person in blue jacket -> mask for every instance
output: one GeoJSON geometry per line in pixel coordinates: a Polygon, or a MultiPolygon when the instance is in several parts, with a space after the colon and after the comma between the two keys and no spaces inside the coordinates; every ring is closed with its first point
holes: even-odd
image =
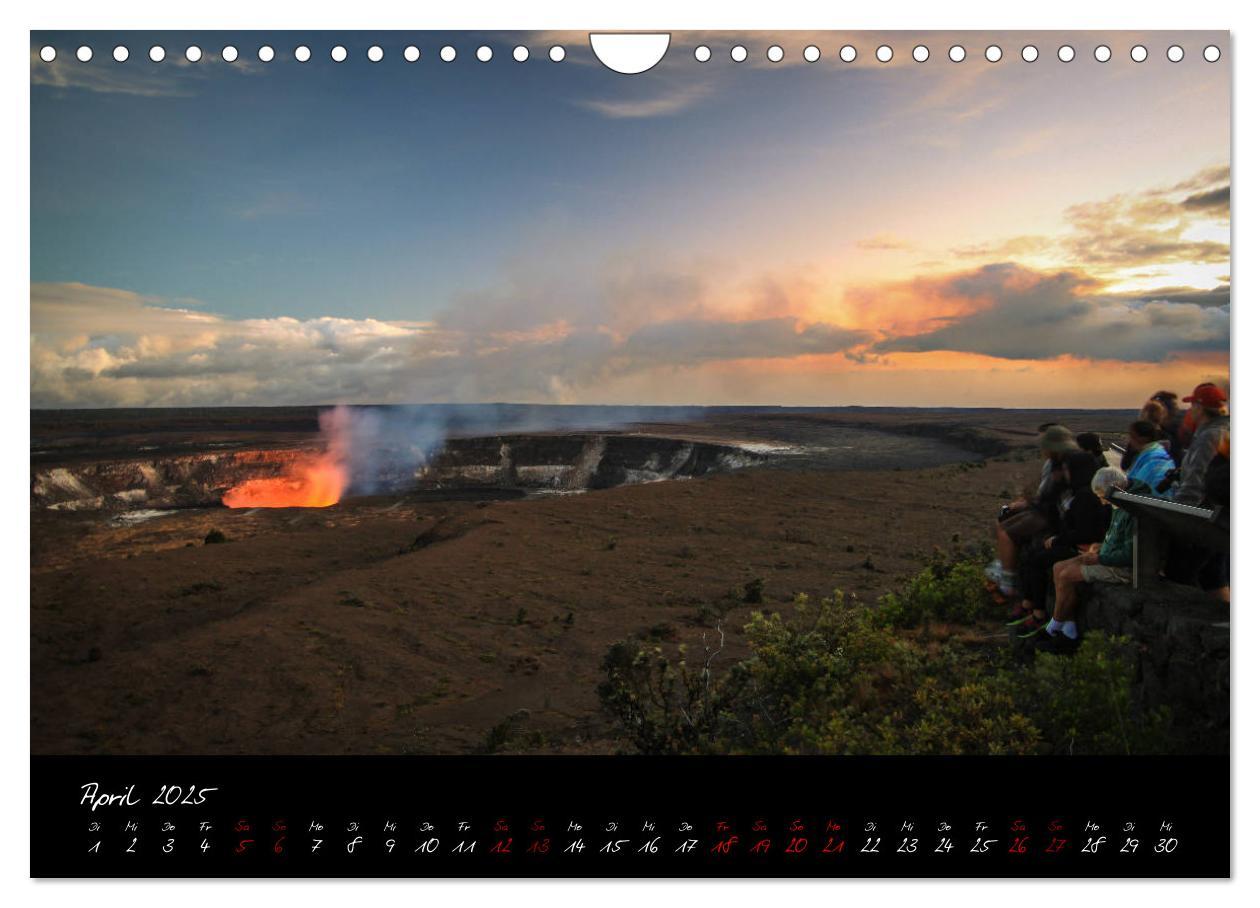
{"type": "Polygon", "coordinates": [[[1140,482],[1151,490],[1148,494],[1169,499],[1172,495],[1171,487],[1166,485],[1164,491],[1158,491],[1168,473],[1175,469],[1175,462],[1160,440],[1162,433],[1159,427],[1147,420],[1137,420],[1129,426],[1128,449],[1134,456],[1127,470],[1129,480],[1140,482]]]}

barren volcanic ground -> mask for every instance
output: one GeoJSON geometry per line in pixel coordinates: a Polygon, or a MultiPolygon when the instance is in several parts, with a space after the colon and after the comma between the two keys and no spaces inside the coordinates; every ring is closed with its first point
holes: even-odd
{"type": "MultiPolygon", "coordinates": [[[[35,753],[463,753],[495,748],[512,752],[608,753],[621,746],[595,695],[608,645],[633,634],[698,649],[715,638],[705,608],[757,577],[764,581],[765,603],[731,613],[723,661],[743,654],[738,630],[750,608],[781,609],[799,592],[819,597],[839,587],[869,603],[921,567],[933,547],[983,541],[997,505],[1035,477],[1037,466],[1028,447],[1038,423],[1061,418],[1075,429],[1119,433],[1124,413],[827,410],[725,413],[634,428],[636,433],[792,449],[747,468],[564,495],[505,496],[508,489],[401,491],[385,496],[349,498],[329,508],[232,510],[219,507],[176,508],[144,521],[124,511],[52,510],[32,496],[32,747],[35,753]],[[874,450],[878,436],[891,469],[845,469],[846,462],[871,466],[866,454],[831,456],[856,444],[874,450]],[[983,454],[992,458],[979,470],[958,464],[983,454]],[[220,530],[227,542],[204,544],[210,530],[220,530]]],[[[74,424],[72,417],[32,415],[42,452],[60,446],[65,462],[82,462],[86,429],[47,430],[74,424]]],[[[179,439],[186,451],[228,435],[199,424],[179,439]]],[[[160,447],[168,441],[133,425],[125,448],[160,447]]],[[[32,459],[33,474],[59,462],[43,452],[32,459]]],[[[232,443],[261,442],[247,430],[232,443]]]]}

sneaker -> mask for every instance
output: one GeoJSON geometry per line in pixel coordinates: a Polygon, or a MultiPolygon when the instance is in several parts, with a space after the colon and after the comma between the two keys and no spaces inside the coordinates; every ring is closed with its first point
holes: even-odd
{"type": "Polygon", "coordinates": [[[1021,622],[1026,617],[1031,614],[1030,610],[1026,609],[1021,600],[1013,605],[1008,614],[1008,626],[1021,622]]]}
{"type": "Polygon", "coordinates": [[[1048,639],[1051,635],[1045,630],[1048,626],[1049,622],[1033,618],[1031,625],[1028,629],[1019,631],[1016,635],[1022,639],[1027,639],[1035,637],[1039,634],[1043,634],[1048,639]]]}
{"type": "Polygon", "coordinates": [[[1046,626],[1046,620],[1037,618],[1029,612],[1017,620],[1008,622],[1006,626],[1012,629],[1012,632],[1021,636],[1027,632],[1039,630],[1046,626]]]}

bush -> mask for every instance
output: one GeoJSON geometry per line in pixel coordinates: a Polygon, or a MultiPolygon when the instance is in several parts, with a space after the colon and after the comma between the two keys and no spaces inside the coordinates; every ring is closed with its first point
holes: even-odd
{"type": "Polygon", "coordinates": [[[639,751],[648,754],[696,753],[705,750],[719,721],[715,711],[717,700],[711,688],[712,678],[710,672],[691,670],[683,657],[684,649],[680,647],[678,661],[668,659],[660,646],[645,646],[635,640],[612,645],[606,655],[602,667],[607,679],[598,687],[598,694],[605,709],[614,716],[639,751]]]}
{"type": "Polygon", "coordinates": [[[982,562],[975,559],[950,561],[938,553],[928,567],[912,578],[903,591],[886,594],[879,601],[877,620],[881,625],[903,628],[917,626],[930,619],[965,624],[972,623],[988,612],[998,618],[997,610],[986,588],[982,562]]]}
{"type": "Polygon", "coordinates": [[[226,536],[220,529],[213,529],[208,532],[204,539],[204,544],[208,545],[213,544],[222,544],[228,541],[226,536]]]}
{"type": "Polygon", "coordinates": [[[1069,659],[1038,652],[1032,666],[1021,674],[1020,698],[1035,717],[1045,739],[1055,753],[1138,753],[1159,752],[1170,731],[1170,712],[1165,708],[1148,712],[1136,712],[1131,697],[1135,660],[1132,645],[1126,638],[1087,633],[1074,657],[1069,659]]]}
{"type": "Polygon", "coordinates": [[[800,596],[793,616],[754,613],[744,630],[753,654],[721,673],[714,668],[722,648],[708,649],[697,667],[688,664],[683,646],[673,660],[661,648],[632,641],[616,644],[608,652],[598,696],[639,751],[651,754],[705,753],[838,754],[950,754],[1119,753],[1160,750],[1164,716],[1136,713],[1128,696],[1133,667],[1124,641],[1100,636],[1088,638],[1074,658],[1039,655],[1032,667],[1018,667],[1003,650],[969,650],[950,644],[928,648],[898,635],[881,612],[845,600],[841,594],[814,603],[800,596]]]}

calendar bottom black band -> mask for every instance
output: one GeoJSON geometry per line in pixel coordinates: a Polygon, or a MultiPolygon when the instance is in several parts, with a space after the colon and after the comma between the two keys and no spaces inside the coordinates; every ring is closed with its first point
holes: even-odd
{"type": "Polygon", "coordinates": [[[1226,877],[1230,872],[1229,757],[545,757],[140,757],[34,756],[32,760],[32,877],[352,877],[463,878],[540,877],[1133,878],[1226,877]]]}

